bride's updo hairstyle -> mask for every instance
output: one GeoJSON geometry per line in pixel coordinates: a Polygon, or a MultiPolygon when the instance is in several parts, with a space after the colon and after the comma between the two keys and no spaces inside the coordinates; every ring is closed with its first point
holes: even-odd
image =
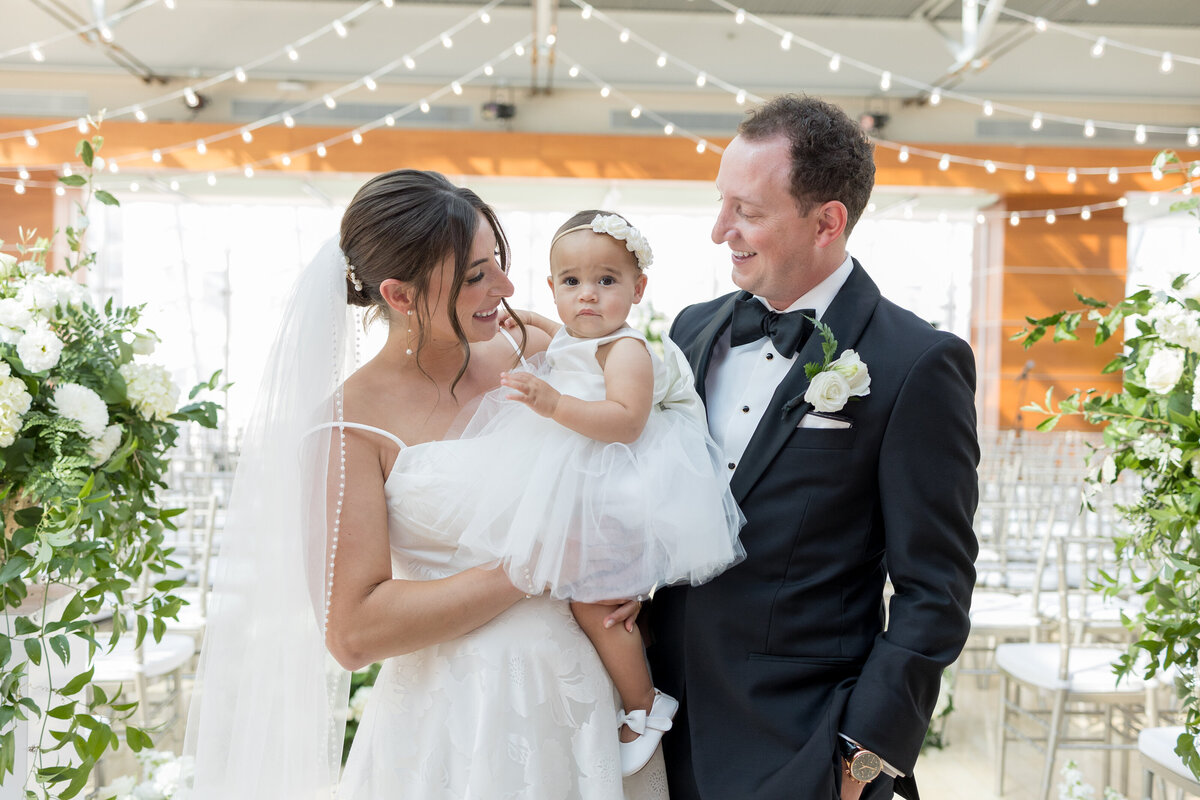
{"type": "MultiPolygon", "coordinates": [[[[428,322],[431,316],[428,288],[432,276],[447,256],[453,256],[454,275],[446,305],[450,322],[463,350],[463,362],[451,386],[451,392],[466,371],[470,355],[469,344],[457,316],[456,305],[470,260],[480,214],[486,219],[496,237],[500,267],[507,273],[510,254],[509,245],[493,209],[470,189],[454,185],[437,172],[401,169],[375,176],[360,188],[347,208],[341,222],[340,247],[360,286],[356,288],[347,269],[347,303],[372,309],[372,315],[389,319],[390,309],[378,290],[384,280],[395,279],[415,287],[415,321],[419,336],[415,351],[419,366],[419,356],[428,339],[428,322]]],[[[525,329],[518,316],[512,315],[520,327],[522,348],[525,341],[525,329]]],[[[508,303],[502,298],[501,303],[511,313],[508,303]]]]}

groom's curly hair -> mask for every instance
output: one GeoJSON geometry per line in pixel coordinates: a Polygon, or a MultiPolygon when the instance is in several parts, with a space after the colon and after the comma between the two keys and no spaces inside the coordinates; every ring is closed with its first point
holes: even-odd
{"type": "Polygon", "coordinates": [[[861,127],[836,105],[806,95],[784,94],[752,110],[739,126],[738,134],[748,140],[759,140],[783,135],[790,144],[791,166],[790,181],[792,194],[802,215],[806,215],[816,206],[832,200],[840,201],[847,209],[847,235],[851,231],[867,205],[874,184],[875,172],[872,143],[861,127]]]}

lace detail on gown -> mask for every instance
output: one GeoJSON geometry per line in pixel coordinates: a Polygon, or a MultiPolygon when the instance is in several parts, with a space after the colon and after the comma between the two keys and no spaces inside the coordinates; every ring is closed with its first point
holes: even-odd
{"type": "MultiPolygon", "coordinates": [[[[365,710],[342,778],[339,799],[361,800],[664,800],[668,797],[661,753],[643,770],[623,783],[620,774],[616,717],[618,705],[612,683],[589,641],[579,628],[565,602],[541,597],[520,602],[489,623],[462,637],[385,661],[365,710]]],[[[472,566],[458,550],[456,532],[437,528],[442,512],[422,498],[435,496],[421,471],[409,468],[410,454],[441,443],[435,442],[403,448],[385,485],[394,576],[423,580],[444,577],[472,566]]]]}

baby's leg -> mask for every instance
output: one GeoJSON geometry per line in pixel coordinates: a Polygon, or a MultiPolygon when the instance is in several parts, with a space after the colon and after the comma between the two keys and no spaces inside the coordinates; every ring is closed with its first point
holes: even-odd
{"type": "MultiPolygon", "coordinates": [[[[641,709],[650,712],[654,699],[654,690],[645,659],[641,634],[636,625],[632,633],[619,624],[605,630],[603,623],[606,616],[613,610],[613,606],[572,602],[571,609],[581,628],[592,642],[602,662],[613,681],[626,712],[641,709]]],[[[631,741],[638,736],[623,725],[620,731],[621,741],[631,741]]]]}

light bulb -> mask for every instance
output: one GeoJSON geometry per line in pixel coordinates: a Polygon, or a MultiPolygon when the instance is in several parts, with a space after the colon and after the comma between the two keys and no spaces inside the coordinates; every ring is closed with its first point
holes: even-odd
{"type": "Polygon", "coordinates": [[[364,86],[370,91],[376,91],[378,86],[374,78],[370,76],[366,76],[363,80],[364,86]]]}
{"type": "Polygon", "coordinates": [[[1095,58],[1102,57],[1105,51],[1105,46],[1107,41],[1106,37],[1102,36],[1095,40],[1091,49],[1091,55],[1095,58]]]}
{"type": "Polygon", "coordinates": [[[1090,219],[1092,214],[1090,207],[1085,206],[1080,210],[1080,215],[1082,220],[1086,221],[1090,219]]]}
{"type": "Polygon", "coordinates": [[[929,101],[930,105],[934,106],[938,106],[940,104],[942,97],[940,89],[934,88],[929,97],[929,101]]]}
{"type": "Polygon", "coordinates": [[[664,135],[673,135],[675,129],[673,124],[667,123],[664,127],[664,135]]]}
{"type": "Polygon", "coordinates": [[[521,43],[517,43],[514,47],[514,53],[519,57],[525,55],[525,46],[521,43]]]}
{"type": "Polygon", "coordinates": [[[781,39],[780,45],[781,49],[785,50],[790,50],[793,38],[793,34],[787,31],[781,39]]]}
{"type": "Polygon", "coordinates": [[[317,155],[322,158],[326,157],[327,153],[327,149],[324,143],[319,143],[316,150],[317,155]]]}
{"type": "Polygon", "coordinates": [[[950,166],[950,160],[949,155],[943,154],[939,160],[938,166],[939,170],[943,171],[947,171],[950,166]]]}
{"type": "Polygon", "coordinates": [[[215,173],[211,172],[207,176],[206,181],[209,186],[216,186],[217,180],[215,173]]]}
{"type": "Polygon", "coordinates": [[[202,155],[206,154],[207,150],[206,142],[202,139],[197,140],[196,147],[197,152],[202,155]]]}
{"type": "Polygon", "coordinates": [[[1048,224],[1054,224],[1056,221],[1056,216],[1055,211],[1051,210],[1046,213],[1045,219],[1048,224]]]}
{"type": "Polygon", "coordinates": [[[14,186],[14,192],[19,195],[24,195],[26,191],[25,183],[19,180],[14,186]]]}
{"type": "Polygon", "coordinates": [[[430,105],[426,99],[422,99],[419,104],[419,108],[422,113],[429,113],[430,109],[430,105]]]}
{"type": "Polygon", "coordinates": [[[357,131],[355,131],[352,136],[352,141],[357,145],[361,145],[363,142],[363,137],[361,133],[357,131]]]}
{"type": "Polygon", "coordinates": [[[396,122],[395,116],[391,114],[387,114],[384,119],[385,123],[388,127],[394,127],[396,122]]]}
{"type": "Polygon", "coordinates": [[[199,106],[200,102],[199,97],[191,86],[185,88],[183,93],[186,104],[191,108],[195,108],[199,106]]]}
{"type": "Polygon", "coordinates": [[[300,56],[299,53],[293,46],[289,45],[286,49],[287,55],[290,60],[294,61],[298,61],[300,56]]]}
{"type": "Polygon", "coordinates": [[[600,95],[606,99],[611,93],[611,89],[608,85],[604,85],[600,91],[600,95]]]}
{"type": "Polygon", "coordinates": [[[1107,179],[1109,183],[1114,184],[1118,182],[1119,178],[1119,170],[1115,167],[1111,167],[1108,171],[1107,179]]]}
{"type": "Polygon", "coordinates": [[[135,118],[140,122],[146,122],[148,118],[144,110],[140,107],[136,107],[134,113],[135,118]]]}
{"type": "Polygon", "coordinates": [[[236,68],[234,73],[235,79],[240,83],[245,83],[247,79],[247,75],[244,69],[240,66],[236,68]]]}
{"type": "Polygon", "coordinates": [[[741,8],[738,8],[735,13],[735,23],[739,25],[744,24],[746,16],[745,10],[741,8]]]}
{"type": "Polygon", "coordinates": [[[253,141],[253,133],[247,129],[242,131],[241,136],[242,140],[246,143],[249,143],[253,141]]]}
{"type": "Polygon", "coordinates": [[[997,168],[994,162],[990,160],[986,160],[984,165],[986,170],[989,174],[993,174],[996,172],[997,168]]]}
{"type": "Polygon", "coordinates": [[[30,174],[26,168],[21,165],[18,170],[18,175],[19,179],[26,181],[30,179],[30,174]]]}
{"type": "Polygon", "coordinates": [[[1086,120],[1084,127],[1084,135],[1089,138],[1094,137],[1096,131],[1094,122],[1091,120],[1086,120]]]}
{"type": "Polygon", "coordinates": [[[336,99],[331,96],[333,95],[326,94],[323,98],[324,105],[329,109],[335,109],[337,105],[336,99]]]}
{"type": "Polygon", "coordinates": [[[1043,117],[1041,112],[1035,112],[1030,122],[1030,128],[1035,131],[1041,130],[1043,126],[1043,117]]]}
{"type": "Polygon", "coordinates": [[[247,165],[243,170],[245,177],[250,178],[254,177],[255,172],[253,166],[247,165]]]}
{"type": "Polygon", "coordinates": [[[403,59],[403,62],[406,68],[410,70],[414,70],[416,66],[415,60],[410,56],[406,55],[403,59]]]}
{"type": "Polygon", "coordinates": [[[281,158],[281,163],[285,166],[290,166],[292,162],[290,155],[284,154],[281,158]]]}
{"type": "Polygon", "coordinates": [[[38,45],[36,43],[29,45],[29,51],[31,56],[34,61],[40,63],[45,61],[45,57],[38,45]]]}
{"type": "Polygon", "coordinates": [[[80,134],[87,134],[88,130],[88,123],[85,117],[81,117],[77,120],[76,125],[77,129],[80,134]]]}
{"type": "Polygon", "coordinates": [[[880,77],[880,90],[887,91],[891,86],[892,76],[891,72],[885,70],[880,77]]]}
{"type": "Polygon", "coordinates": [[[30,130],[24,130],[24,137],[26,145],[31,148],[36,148],[40,144],[34,133],[30,130]]]}
{"type": "Polygon", "coordinates": [[[641,105],[635,106],[630,110],[630,114],[632,118],[640,118],[642,111],[641,105]]]}
{"type": "Polygon", "coordinates": [[[902,146],[898,153],[898,160],[902,163],[907,163],[909,159],[910,155],[909,150],[907,146],[902,146]]]}
{"type": "Polygon", "coordinates": [[[109,173],[116,174],[120,171],[119,164],[114,160],[109,160],[107,164],[109,173]]]}
{"type": "Polygon", "coordinates": [[[70,176],[74,173],[69,163],[64,163],[62,166],[61,171],[64,176],[70,176]]]}
{"type": "Polygon", "coordinates": [[[582,19],[587,20],[591,18],[593,9],[590,5],[585,5],[581,11],[581,15],[582,19]]]}
{"type": "Polygon", "coordinates": [[[175,192],[179,191],[180,185],[179,180],[171,180],[169,184],[170,190],[175,192]]]}
{"type": "Polygon", "coordinates": [[[1027,165],[1025,168],[1024,174],[1026,181],[1033,181],[1036,176],[1036,171],[1033,165],[1027,165]]]}
{"type": "Polygon", "coordinates": [[[61,185],[56,185],[55,190],[55,194],[58,196],[65,196],[65,188],[61,185]]]}
{"type": "Polygon", "coordinates": [[[1172,72],[1173,64],[1172,54],[1169,52],[1163,52],[1160,64],[1160,70],[1163,74],[1172,72]]]}
{"type": "Polygon", "coordinates": [[[494,73],[494,68],[490,63],[485,65],[483,71],[486,76],[492,76],[494,73]]]}
{"type": "Polygon", "coordinates": [[[152,160],[156,163],[161,163],[162,159],[162,154],[160,150],[156,149],[152,153],[152,160]]]}
{"type": "Polygon", "coordinates": [[[707,141],[702,139],[697,143],[696,148],[696,153],[701,154],[705,152],[707,148],[707,141]]]}
{"type": "Polygon", "coordinates": [[[660,53],[656,60],[656,65],[661,68],[667,64],[668,59],[666,53],[660,53]]]}
{"type": "Polygon", "coordinates": [[[385,7],[391,9],[394,5],[394,0],[382,0],[383,4],[385,7]]]}
{"type": "Polygon", "coordinates": [[[994,112],[994,108],[993,104],[990,100],[986,100],[983,105],[983,112],[985,116],[992,116],[994,112]]]}
{"type": "Polygon", "coordinates": [[[1140,144],[1144,144],[1147,139],[1147,135],[1146,126],[1143,124],[1138,124],[1135,129],[1135,141],[1140,144]]]}
{"type": "Polygon", "coordinates": [[[334,20],[332,26],[334,30],[340,38],[346,38],[348,34],[348,30],[345,25],[341,20],[334,20]]]}
{"type": "Polygon", "coordinates": [[[1116,201],[1118,206],[1123,208],[1127,206],[1129,200],[1125,197],[1121,197],[1116,201]]]}
{"type": "Polygon", "coordinates": [[[627,43],[630,39],[631,35],[630,30],[627,28],[621,31],[619,35],[619,40],[623,43],[627,43]]]}
{"type": "Polygon", "coordinates": [[[1194,127],[1188,129],[1186,141],[1188,145],[1194,147],[1200,144],[1200,130],[1194,127]]]}
{"type": "Polygon", "coordinates": [[[454,81],[451,85],[452,90],[455,95],[462,95],[463,91],[463,87],[458,81],[454,81]]]}
{"type": "Polygon", "coordinates": [[[1014,211],[1010,214],[1009,218],[1009,222],[1011,226],[1015,227],[1019,225],[1020,221],[1020,217],[1018,213],[1014,211]]]}
{"type": "Polygon", "coordinates": [[[451,38],[447,35],[443,35],[441,38],[441,43],[445,49],[449,49],[453,47],[453,42],[451,38]]]}
{"type": "Polygon", "coordinates": [[[976,223],[981,225],[986,222],[986,218],[984,214],[980,213],[975,218],[976,223]]]}
{"type": "Polygon", "coordinates": [[[701,72],[697,76],[695,80],[697,87],[704,87],[707,81],[707,77],[705,73],[701,72]]]}
{"type": "Polygon", "coordinates": [[[556,34],[551,33],[546,36],[545,41],[546,46],[552,46],[556,43],[557,39],[556,34]]]}
{"type": "Polygon", "coordinates": [[[176,7],[176,0],[164,0],[165,7],[169,10],[174,10],[176,7]]]}
{"type": "Polygon", "coordinates": [[[1078,178],[1076,169],[1072,167],[1067,170],[1066,178],[1067,182],[1071,184],[1075,184],[1078,178]]]}
{"type": "Polygon", "coordinates": [[[1038,32],[1044,32],[1048,29],[1048,24],[1046,19],[1042,17],[1036,17],[1034,23],[1035,27],[1038,32]]]}
{"type": "Polygon", "coordinates": [[[490,14],[486,11],[481,11],[479,17],[480,21],[484,24],[490,24],[491,20],[490,14]]]}
{"type": "Polygon", "coordinates": [[[828,65],[829,70],[833,72],[838,72],[840,69],[841,60],[840,55],[834,54],[830,59],[828,65]]]}
{"type": "Polygon", "coordinates": [[[114,34],[110,27],[103,24],[98,28],[98,32],[102,40],[108,43],[112,42],[114,38],[114,34]]]}
{"type": "Polygon", "coordinates": [[[293,128],[295,125],[295,120],[293,116],[289,113],[285,113],[283,117],[283,122],[287,128],[293,128]]]}
{"type": "Polygon", "coordinates": [[[578,65],[573,65],[568,71],[568,75],[573,78],[577,77],[579,75],[580,69],[578,65]]]}

